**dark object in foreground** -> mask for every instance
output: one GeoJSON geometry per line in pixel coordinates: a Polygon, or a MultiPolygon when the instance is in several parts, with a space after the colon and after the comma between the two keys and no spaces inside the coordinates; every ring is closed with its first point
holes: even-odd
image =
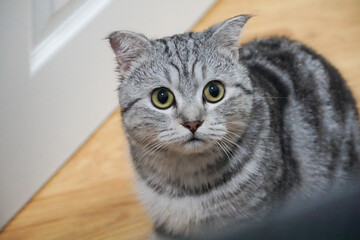
{"type": "Polygon", "coordinates": [[[356,240],[360,239],[360,179],[356,185],[340,193],[338,192],[332,194],[327,198],[321,201],[309,202],[304,206],[297,206],[289,210],[283,211],[279,214],[257,225],[252,226],[244,231],[240,231],[235,229],[229,231],[223,234],[213,234],[200,238],[212,240],[218,239],[225,240],[245,239],[246,240],[258,240],[262,239],[271,240],[326,240],[356,240]]]}

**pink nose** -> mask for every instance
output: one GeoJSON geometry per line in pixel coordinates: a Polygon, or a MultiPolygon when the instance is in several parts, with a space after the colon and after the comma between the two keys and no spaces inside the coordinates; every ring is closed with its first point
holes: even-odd
{"type": "Polygon", "coordinates": [[[187,122],[182,124],[183,126],[187,128],[193,133],[195,133],[196,130],[201,126],[203,122],[201,121],[195,121],[193,122],[187,122]]]}

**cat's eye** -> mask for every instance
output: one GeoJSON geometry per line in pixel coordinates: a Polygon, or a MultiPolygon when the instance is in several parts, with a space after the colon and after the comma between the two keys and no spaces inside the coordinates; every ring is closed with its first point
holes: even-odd
{"type": "Polygon", "coordinates": [[[219,101],[223,98],[225,93],[225,89],[222,83],[218,81],[210,81],[205,87],[203,91],[203,95],[206,100],[207,101],[211,103],[215,103],[219,101]]]}
{"type": "Polygon", "coordinates": [[[153,91],[151,97],[152,102],[154,106],[160,109],[166,109],[172,106],[174,102],[174,97],[173,93],[168,89],[163,87],[162,88],[158,88],[153,91]]]}

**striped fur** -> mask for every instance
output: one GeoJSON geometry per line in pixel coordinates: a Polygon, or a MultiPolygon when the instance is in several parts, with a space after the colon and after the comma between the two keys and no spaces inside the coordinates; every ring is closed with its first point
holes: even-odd
{"type": "Polygon", "coordinates": [[[301,43],[278,37],[255,40],[238,48],[237,41],[241,29],[250,16],[242,15],[216,25],[201,33],[186,33],[156,40],[148,40],[144,36],[126,32],[114,32],[109,38],[119,63],[120,84],[119,93],[123,125],[128,138],[136,176],[139,197],[153,219],[156,232],[153,239],[169,239],[198,233],[205,229],[225,227],[235,222],[246,223],[257,221],[270,212],[279,203],[296,198],[310,198],[319,195],[344,182],[359,170],[360,149],[358,115],[353,97],[338,71],[322,57],[301,43]],[[157,87],[168,87],[173,93],[177,102],[172,107],[165,110],[156,109],[151,103],[150,94],[157,87]],[[202,93],[207,83],[213,80],[220,80],[226,88],[225,97],[218,103],[212,104],[204,101],[202,93]],[[181,125],[183,121],[205,121],[194,135],[202,140],[194,143],[187,142],[193,134],[181,125]]]}

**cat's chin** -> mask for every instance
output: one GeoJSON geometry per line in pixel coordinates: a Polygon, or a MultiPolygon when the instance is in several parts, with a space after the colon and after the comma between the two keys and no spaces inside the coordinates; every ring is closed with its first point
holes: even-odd
{"type": "Polygon", "coordinates": [[[184,154],[196,154],[205,152],[211,147],[209,142],[206,141],[201,139],[196,138],[192,138],[188,140],[182,143],[182,144],[175,148],[173,149],[184,154]]]}

